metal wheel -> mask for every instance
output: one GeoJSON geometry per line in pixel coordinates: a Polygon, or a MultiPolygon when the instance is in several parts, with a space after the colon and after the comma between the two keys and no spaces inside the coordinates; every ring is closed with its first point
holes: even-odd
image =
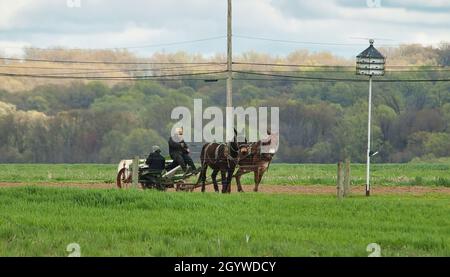
{"type": "Polygon", "coordinates": [[[131,184],[132,180],[130,175],[127,179],[126,174],[126,168],[122,168],[117,175],[116,182],[117,187],[123,189],[129,188],[131,184]]]}

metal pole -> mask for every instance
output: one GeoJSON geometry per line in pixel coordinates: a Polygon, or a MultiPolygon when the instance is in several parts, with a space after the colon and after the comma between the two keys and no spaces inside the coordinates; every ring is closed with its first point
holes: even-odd
{"type": "Polygon", "coordinates": [[[371,120],[372,100],[372,75],[370,75],[369,80],[369,94],[368,115],[368,136],[367,157],[367,167],[366,186],[366,196],[370,196],[370,161],[371,141],[371,120]]]}
{"type": "Polygon", "coordinates": [[[232,0],[228,0],[228,6],[227,27],[227,69],[228,73],[227,82],[227,95],[226,97],[227,107],[232,107],[232,0]]]}

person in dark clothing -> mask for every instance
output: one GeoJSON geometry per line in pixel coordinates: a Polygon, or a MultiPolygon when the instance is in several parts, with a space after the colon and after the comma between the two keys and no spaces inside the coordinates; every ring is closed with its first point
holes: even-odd
{"type": "Polygon", "coordinates": [[[183,171],[187,172],[187,167],[188,165],[193,172],[198,172],[192,159],[189,155],[190,151],[187,145],[182,138],[183,132],[182,128],[178,128],[176,133],[174,136],[170,137],[168,142],[169,146],[169,151],[170,157],[174,160],[170,167],[170,170],[174,168],[179,165],[182,167],[183,171]]]}
{"type": "Polygon", "coordinates": [[[151,152],[145,162],[148,166],[148,169],[141,172],[140,180],[144,187],[145,188],[151,188],[155,186],[159,189],[166,190],[164,186],[160,184],[161,180],[161,176],[164,169],[165,171],[165,158],[161,154],[160,147],[156,145],[152,147],[152,154],[151,152]]]}
{"type": "Polygon", "coordinates": [[[146,159],[146,163],[149,167],[150,170],[158,171],[162,172],[165,168],[165,159],[161,154],[161,152],[160,147],[155,145],[155,146],[151,147],[153,152],[149,154],[148,158],[146,159]]]}

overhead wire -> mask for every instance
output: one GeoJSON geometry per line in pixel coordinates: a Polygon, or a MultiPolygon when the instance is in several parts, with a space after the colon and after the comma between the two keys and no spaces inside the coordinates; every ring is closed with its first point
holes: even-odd
{"type": "Polygon", "coordinates": [[[144,80],[158,78],[162,79],[168,77],[185,77],[207,75],[211,75],[224,73],[227,71],[217,71],[213,72],[205,72],[182,74],[173,74],[155,75],[133,76],[91,76],[93,77],[85,76],[75,76],[53,75],[32,74],[0,73],[0,76],[7,77],[17,77],[36,78],[59,79],[77,79],[100,80],[144,80]]]}
{"type": "Polygon", "coordinates": [[[26,48],[35,49],[41,51],[51,51],[66,50],[70,51],[87,50],[95,51],[108,50],[130,49],[147,48],[159,47],[170,46],[178,45],[189,44],[200,42],[216,40],[226,38],[226,35],[218,36],[197,39],[171,42],[155,44],[151,44],[135,46],[120,46],[114,47],[92,48],[67,48],[63,46],[59,46],[43,48],[42,47],[20,46],[4,46],[0,48],[9,49],[21,49],[26,48]]]}
{"type": "Polygon", "coordinates": [[[85,64],[102,64],[125,65],[211,65],[209,64],[223,65],[227,63],[221,62],[136,62],[128,61],[124,62],[112,61],[104,61],[82,60],[66,60],[54,59],[56,60],[48,59],[40,59],[24,58],[20,58],[0,57],[0,60],[10,61],[23,62],[35,62],[52,63],[85,64]]]}
{"type": "MultiPolygon", "coordinates": [[[[259,76],[283,78],[286,80],[308,80],[325,81],[348,82],[366,82],[366,79],[346,78],[321,77],[311,76],[297,76],[287,75],[275,74],[263,73],[247,71],[232,71],[240,74],[245,74],[259,76]]],[[[374,82],[446,82],[450,81],[450,79],[375,79],[374,82]]],[[[242,81],[246,78],[241,78],[242,81]]]]}

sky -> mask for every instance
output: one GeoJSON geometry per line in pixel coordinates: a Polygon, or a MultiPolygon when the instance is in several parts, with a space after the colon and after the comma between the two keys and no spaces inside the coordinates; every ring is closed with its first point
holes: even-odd
{"type": "MultiPolygon", "coordinates": [[[[49,47],[86,48],[127,48],[141,56],[147,56],[159,51],[171,52],[182,51],[211,55],[218,53],[226,53],[226,26],[227,0],[14,0],[0,0],[0,56],[21,55],[23,46],[44,48],[49,47]]],[[[418,43],[435,46],[444,41],[450,42],[450,0],[233,0],[233,46],[235,55],[252,50],[277,55],[285,55],[300,48],[314,52],[325,51],[344,57],[352,57],[362,51],[368,43],[368,38],[375,38],[375,45],[397,45],[403,43],[418,43]]]]}

